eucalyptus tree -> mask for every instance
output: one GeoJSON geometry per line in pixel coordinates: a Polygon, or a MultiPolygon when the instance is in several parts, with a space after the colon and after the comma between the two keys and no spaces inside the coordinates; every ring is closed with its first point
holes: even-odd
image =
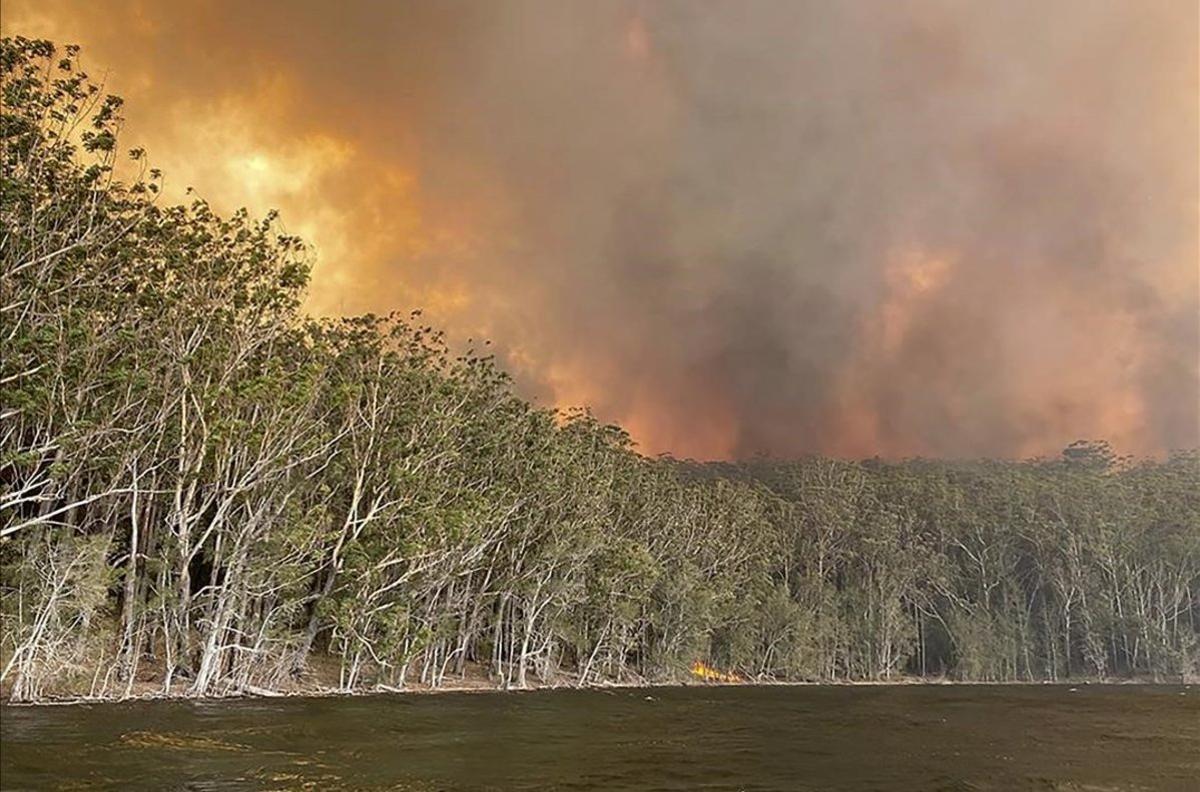
{"type": "Polygon", "coordinates": [[[975,680],[1054,679],[1066,676],[1192,678],[1200,671],[1200,460],[1192,450],[1159,461],[1119,458],[1103,443],[1075,443],[1054,460],[959,462],[804,459],[704,465],[639,455],[625,432],[582,411],[560,413],[528,403],[490,356],[457,353],[418,315],[315,320],[301,311],[311,258],[301,241],[280,231],[276,216],[220,215],[204,202],[158,206],[159,177],[139,150],[120,154],[121,103],[81,72],[77,50],[19,38],[3,40],[0,218],[0,684],[14,698],[35,699],[63,693],[122,697],[149,683],[171,694],[215,695],[309,684],[334,664],[343,690],[447,684],[475,669],[498,687],[683,678],[697,661],[747,679],[870,679],[941,674],[975,680]]]}

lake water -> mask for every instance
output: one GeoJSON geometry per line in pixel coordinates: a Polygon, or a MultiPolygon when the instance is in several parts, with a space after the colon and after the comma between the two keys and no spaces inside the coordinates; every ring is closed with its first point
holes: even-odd
{"type": "Polygon", "coordinates": [[[1157,686],[1001,687],[959,686],[856,687],[712,687],[457,694],[204,702],[154,702],[35,708],[6,707],[0,713],[0,785],[3,789],[288,790],[1080,790],[1200,790],[1200,687],[1157,686]]]}

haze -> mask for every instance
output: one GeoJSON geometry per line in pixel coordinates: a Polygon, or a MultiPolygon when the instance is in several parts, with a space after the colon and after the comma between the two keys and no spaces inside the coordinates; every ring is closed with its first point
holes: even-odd
{"type": "Polygon", "coordinates": [[[818,453],[840,456],[1025,456],[1055,453],[1075,438],[1107,438],[1122,452],[1153,454],[1200,444],[1200,277],[1198,273],[1198,10],[1192,0],[1105,2],[555,2],[396,4],[213,0],[164,3],[5,0],[3,32],[80,43],[90,71],[128,100],[127,143],[145,145],[178,201],[189,184],[220,208],[281,209],[286,227],[310,240],[317,254],[309,309],[324,314],[420,309],[459,338],[488,338],[524,393],[546,405],[585,405],[628,428],[644,452],[711,458],[818,453]]]}

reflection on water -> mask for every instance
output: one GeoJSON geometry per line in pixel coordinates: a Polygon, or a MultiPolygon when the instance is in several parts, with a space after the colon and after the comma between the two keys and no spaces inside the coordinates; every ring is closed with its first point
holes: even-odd
{"type": "Polygon", "coordinates": [[[2,709],[2,789],[344,790],[830,790],[1087,790],[1200,789],[1200,688],[1169,687],[908,687],[749,687],[465,694],[212,702],[154,702],[63,707],[2,709]]]}

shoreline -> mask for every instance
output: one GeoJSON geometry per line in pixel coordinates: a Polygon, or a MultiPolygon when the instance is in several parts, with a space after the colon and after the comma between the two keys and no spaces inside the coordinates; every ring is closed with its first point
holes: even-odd
{"type": "Polygon", "coordinates": [[[957,680],[913,677],[888,680],[837,680],[833,681],[769,680],[734,682],[693,681],[635,682],[602,682],[583,685],[567,684],[545,684],[519,688],[504,688],[487,685],[469,684],[399,688],[383,685],[372,689],[342,690],[335,688],[311,688],[291,690],[256,689],[220,695],[196,696],[150,692],[121,697],[57,697],[37,701],[13,702],[6,697],[0,700],[0,706],[27,708],[158,702],[178,702],[211,703],[281,699],[311,699],[441,695],[446,694],[524,694],[553,691],[579,691],[658,690],[668,688],[816,687],[831,688],[875,687],[1051,687],[1065,688],[1096,687],[1160,686],[1189,688],[1198,683],[1191,680],[1107,679],[1082,678],[1072,680],[1010,681],[957,680]]]}

